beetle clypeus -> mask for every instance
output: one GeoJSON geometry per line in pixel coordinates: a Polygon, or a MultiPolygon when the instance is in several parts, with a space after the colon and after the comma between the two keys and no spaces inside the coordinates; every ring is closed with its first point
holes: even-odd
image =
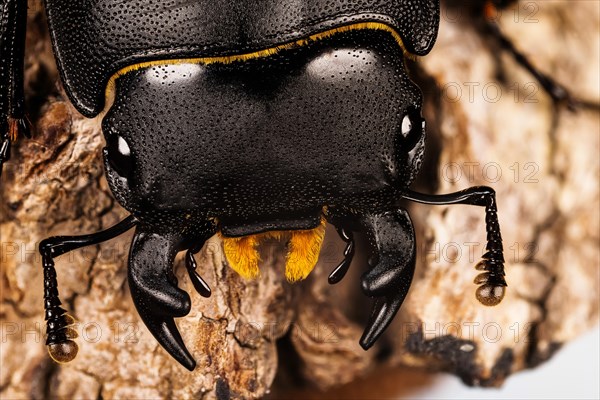
{"type": "MultiPolygon", "coordinates": [[[[505,289],[502,246],[493,189],[481,186],[446,195],[424,195],[408,189],[421,165],[425,138],[420,89],[406,76],[404,57],[426,54],[434,44],[439,21],[438,0],[375,1],[371,0],[238,1],[174,0],[93,1],[46,0],[46,9],[55,55],[67,95],[79,112],[90,118],[105,110],[102,126],[107,145],[104,152],[106,176],[117,201],[132,214],[114,227],[92,235],[46,238],[39,247],[43,259],[48,350],[55,361],[68,362],[78,353],[71,317],[60,306],[53,258],[69,251],[108,240],[132,228],[136,230],[130,253],[128,273],[131,295],[143,321],[161,345],[186,368],[193,370],[196,363],[184,344],[173,319],[187,315],[191,307],[189,294],[178,288],[171,268],[176,253],[186,251],[187,270],[197,292],[208,298],[211,289],[196,271],[194,256],[210,236],[220,234],[228,264],[245,278],[258,275],[257,244],[266,237],[286,238],[290,251],[286,264],[286,277],[293,282],[307,277],[317,261],[326,222],[333,224],[347,245],[342,263],[330,274],[329,283],[337,283],[344,277],[354,254],[353,232],[366,233],[374,256],[362,280],[362,292],[375,299],[372,314],[359,344],[368,349],[392,321],[409,290],[415,265],[415,235],[408,213],[397,204],[403,199],[429,204],[467,204],[485,207],[488,245],[479,268],[477,298],[486,306],[501,302],[505,289]]],[[[3,138],[0,162],[8,160],[11,140],[26,130],[22,85],[26,0],[1,1],[0,127],[3,138]]]]}

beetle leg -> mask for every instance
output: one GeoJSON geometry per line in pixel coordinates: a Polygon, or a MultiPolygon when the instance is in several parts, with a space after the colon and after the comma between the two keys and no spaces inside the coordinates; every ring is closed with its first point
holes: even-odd
{"type": "Polygon", "coordinates": [[[505,36],[496,22],[487,19],[484,28],[484,32],[497,41],[501,48],[511,54],[515,61],[529,72],[539,83],[556,104],[566,104],[569,109],[573,110],[577,107],[579,102],[573,98],[565,87],[560,84],[555,80],[535,67],[529,59],[519,50],[515,46],[510,39],[505,36]]]}
{"type": "Polygon", "coordinates": [[[10,158],[10,142],[15,141],[21,133],[29,138],[29,128],[25,117],[23,79],[25,39],[27,16],[27,0],[5,0],[0,9],[0,177],[4,162],[10,158]]]}
{"type": "Polygon", "coordinates": [[[475,283],[481,285],[476,292],[477,299],[483,304],[489,306],[497,305],[503,299],[507,285],[505,279],[503,249],[502,240],[498,221],[495,191],[487,186],[479,186],[466,189],[455,193],[440,195],[430,195],[418,193],[408,190],[402,194],[405,199],[425,204],[434,205],[463,204],[481,206],[485,207],[487,239],[486,252],[481,261],[476,265],[476,269],[486,271],[475,277],[475,283]]]}
{"type": "Polygon", "coordinates": [[[44,296],[45,316],[47,327],[46,331],[47,335],[46,344],[51,357],[57,362],[62,363],[72,361],[78,353],[78,346],[73,340],[76,336],[75,331],[69,327],[74,321],[60,305],[62,304],[59,298],[54,258],[73,250],[83,247],[100,243],[111,239],[125,232],[137,224],[137,220],[132,215],[109,229],[94,234],[78,236],[63,236],[53,237],[43,240],[38,247],[42,257],[44,272],[44,296]]]}
{"type": "Polygon", "coordinates": [[[479,13],[483,23],[480,26],[481,32],[497,42],[500,48],[508,52],[520,66],[524,68],[537,80],[544,90],[552,99],[555,104],[565,104],[569,110],[573,111],[581,107],[592,108],[596,108],[599,106],[593,102],[576,98],[562,85],[548,75],[539,70],[528,58],[524,53],[517,49],[513,42],[504,34],[495,19],[498,14],[497,8],[503,9],[516,2],[516,0],[488,0],[483,5],[479,13]]]}

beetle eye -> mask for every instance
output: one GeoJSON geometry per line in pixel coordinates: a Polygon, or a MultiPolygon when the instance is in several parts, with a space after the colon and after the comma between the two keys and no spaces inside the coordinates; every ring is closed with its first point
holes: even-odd
{"type": "Polygon", "coordinates": [[[402,121],[401,130],[402,135],[405,140],[405,145],[408,149],[412,149],[419,141],[422,138],[425,126],[425,122],[421,115],[420,111],[417,107],[411,106],[407,111],[402,121]]]}
{"type": "Polygon", "coordinates": [[[120,176],[126,177],[131,174],[133,167],[133,161],[129,145],[127,143],[121,136],[115,134],[108,136],[107,145],[107,157],[110,165],[120,176]]]}

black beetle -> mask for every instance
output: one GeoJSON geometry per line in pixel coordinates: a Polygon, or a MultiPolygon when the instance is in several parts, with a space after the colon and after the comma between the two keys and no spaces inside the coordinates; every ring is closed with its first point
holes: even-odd
{"type": "MultiPolygon", "coordinates": [[[[323,238],[325,221],[334,225],[347,245],[343,262],[328,277],[331,284],[343,279],[354,253],[353,231],[367,234],[373,255],[362,279],[362,292],[376,300],[360,344],[366,349],[373,345],[394,317],[409,290],[415,265],[415,235],[408,213],[398,205],[401,198],[429,204],[468,204],[486,207],[487,251],[477,268],[484,271],[476,278],[478,299],[487,306],[500,303],[505,291],[502,244],[493,189],[479,186],[447,195],[424,195],[408,189],[420,167],[425,139],[420,90],[408,77],[403,63],[406,56],[426,54],[434,44],[439,22],[438,0],[375,1],[371,0],[238,1],[176,0],[84,1],[46,0],[46,10],[57,63],[68,97],[82,114],[91,118],[106,110],[102,126],[107,144],[104,154],[106,175],[114,196],[132,215],[105,231],[85,236],[48,238],[38,246],[43,258],[48,350],[57,362],[71,361],[78,352],[71,318],[60,306],[53,258],[80,247],[100,243],[135,227],[136,231],[130,252],[128,275],[131,294],[141,318],[160,344],[179,362],[191,371],[196,364],[183,342],[173,320],[190,312],[190,296],[178,288],[171,268],[176,253],[185,249],[187,269],[197,291],[207,298],[211,290],[197,273],[193,256],[214,233],[222,236],[228,263],[244,277],[258,274],[255,246],[264,236],[288,237],[289,246],[286,275],[291,282],[305,278],[315,265],[323,238]]],[[[3,140],[0,162],[8,160],[10,139],[26,131],[22,85],[26,0],[3,0],[1,10],[0,118],[3,140]]]]}

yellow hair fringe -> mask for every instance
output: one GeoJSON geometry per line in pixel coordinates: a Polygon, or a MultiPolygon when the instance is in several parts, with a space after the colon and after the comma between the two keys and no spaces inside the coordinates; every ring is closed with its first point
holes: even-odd
{"type": "Polygon", "coordinates": [[[233,238],[223,236],[219,233],[223,241],[224,254],[231,268],[244,278],[249,279],[257,278],[260,274],[258,265],[260,260],[258,249],[260,242],[269,239],[280,240],[284,238],[289,238],[286,262],[285,276],[290,283],[305,279],[315,267],[325,235],[325,221],[323,217],[318,227],[310,230],[276,231],[259,234],[233,238]]]}

